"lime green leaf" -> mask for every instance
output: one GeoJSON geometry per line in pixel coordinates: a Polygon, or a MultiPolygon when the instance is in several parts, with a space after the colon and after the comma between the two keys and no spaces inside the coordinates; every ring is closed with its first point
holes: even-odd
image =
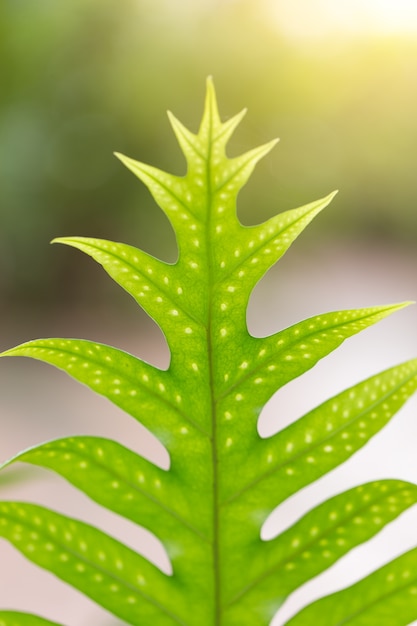
{"type": "Polygon", "coordinates": [[[49,442],[22,452],[4,465],[19,461],[50,469],[58,473],[101,505],[157,533],[160,539],[175,552],[172,542],[174,536],[183,543],[187,543],[190,550],[197,550],[202,541],[209,542],[212,522],[202,515],[196,516],[195,509],[199,503],[193,481],[185,488],[179,483],[174,471],[166,472],[115,441],[97,437],[80,436],[61,439],[49,442]]]}
{"type": "Polygon", "coordinates": [[[344,624],[350,624],[354,626],[367,626],[385,624],[392,626],[406,626],[415,620],[417,613],[417,548],[404,554],[352,586],[317,601],[307,607],[287,622],[287,626],[309,626],[315,623],[320,623],[323,615],[328,616],[328,626],[338,626],[344,624]]]}
{"type": "Polygon", "coordinates": [[[224,499],[221,504],[240,507],[244,501],[247,508],[253,507],[266,515],[276,506],[292,494],[339,465],[349,458],[383,427],[417,389],[417,359],[387,370],[360,383],[335,396],[314,409],[299,420],[270,438],[256,441],[247,453],[245,466],[237,476],[225,475],[222,483],[224,487],[224,499]]]}
{"type": "Polygon", "coordinates": [[[30,560],[53,573],[76,588],[122,619],[135,624],[156,620],[160,625],[186,624],[187,602],[178,589],[179,579],[172,580],[140,555],[92,526],[41,507],[21,502],[1,502],[0,507],[0,535],[10,541],[30,560]]]}
{"type": "Polygon", "coordinates": [[[226,579],[229,596],[228,620],[233,624],[238,624],[247,610],[260,619],[264,613],[265,607],[273,608],[277,587],[284,596],[288,596],[292,591],[328,568],[351,549],[371,538],[408,508],[417,502],[417,486],[405,482],[392,480],[373,482],[356,487],[334,497],[313,509],[290,528],[271,541],[254,543],[249,550],[236,559],[226,579]],[[250,570],[244,565],[249,559],[251,563],[250,570]],[[247,575],[242,576],[243,569],[247,575]]]}
{"type": "Polygon", "coordinates": [[[0,611],[0,626],[63,626],[55,622],[51,621],[32,614],[14,611],[0,611]]]}
{"type": "MultiPolygon", "coordinates": [[[[247,330],[246,311],[251,293],[259,280],[283,255],[310,222],[328,205],[335,193],[254,226],[244,227],[237,218],[236,199],[257,164],[277,142],[271,142],[233,158],[227,158],[226,145],[244,113],[221,123],[212,81],[208,81],[204,114],[197,134],[187,130],[172,114],[168,116],[188,164],[185,176],[175,176],[126,156],[116,155],[146,186],[173,226],[178,244],[178,260],[170,265],[126,244],[84,237],[60,237],[54,241],[75,247],[93,258],[160,326],[170,349],[170,365],[165,371],[113,347],[77,339],[38,339],[6,351],[3,356],[26,356],[52,364],[111,401],[151,431],[165,444],[170,460],[169,470],[161,469],[115,441],[94,437],[73,437],[43,444],[17,455],[3,466],[21,461],[53,470],[103,507],[153,532],[164,546],[173,570],[169,576],[136,552],[94,527],[41,507],[20,503],[0,503],[0,534],[34,562],[52,572],[130,624],[233,626],[266,626],[287,595],[378,532],[416,501],[416,487],[403,482],[386,480],[357,487],[323,502],[270,542],[261,541],[261,526],[273,509],[291,495],[343,463],[379,432],[417,388],[417,359],[397,366],[358,384],[328,400],[270,438],[261,439],[257,429],[260,410],[276,391],[307,371],[347,339],[402,308],[408,303],[326,313],[300,322],[267,337],[252,337],[247,330]]],[[[348,591],[346,603],[337,601],[341,624],[350,619],[352,603],[348,591]]],[[[378,573],[362,582],[370,598],[378,573]]],[[[417,571],[416,552],[411,552],[409,571],[417,571]]],[[[409,614],[417,618],[416,606],[411,602],[409,614]]],[[[399,591],[396,597],[405,602],[408,596],[399,591]]],[[[392,597],[384,596],[389,611],[392,597]]]]}
{"type": "Polygon", "coordinates": [[[28,356],[53,365],[63,370],[96,392],[108,398],[115,404],[140,421],[164,441],[172,437],[172,433],[187,424],[194,433],[201,434],[204,425],[201,420],[207,416],[200,412],[199,399],[181,395],[170,375],[125,352],[109,346],[84,340],[64,339],[42,339],[28,342],[3,353],[3,356],[28,356]]]}
{"type": "Polygon", "coordinates": [[[88,238],[56,238],[54,242],[65,243],[81,250],[103,265],[111,277],[123,287],[150,316],[158,322],[164,320],[169,321],[172,317],[172,324],[164,323],[164,331],[170,344],[174,343],[177,336],[178,323],[182,323],[198,332],[202,322],[202,312],[189,303],[178,274],[177,267],[158,260],[133,247],[118,243],[88,238]]]}
{"type": "MultiPolygon", "coordinates": [[[[238,337],[234,326],[220,322],[219,336],[225,341],[225,346],[219,341],[218,350],[225,353],[214,379],[219,391],[216,401],[219,416],[224,416],[222,432],[225,441],[232,436],[237,416],[241,423],[244,419],[245,427],[240,426],[240,446],[252,451],[257,456],[261,444],[256,430],[256,421],[261,409],[274,393],[287,383],[310,369],[322,358],[339,346],[344,340],[407,305],[407,303],[396,305],[330,313],[308,319],[265,339],[244,338],[238,337]]],[[[232,448],[228,457],[232,465],[235,461],[232,448]]],[[[238,480],[245,480],[244,474],[239,474],[238,480]]]]}

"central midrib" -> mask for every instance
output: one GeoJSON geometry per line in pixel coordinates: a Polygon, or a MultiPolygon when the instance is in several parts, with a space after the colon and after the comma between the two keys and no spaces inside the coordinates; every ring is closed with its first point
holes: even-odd
{"type": "Polygon", "coordinates": [[[206,238],[207,270],[208,280],[207,284],[208,290],[207,346],[207,351],[209,371],[210,403],[212,430],[211,440],[213,482],[212,486],[213,490],[212,496],[213,544],[212,548],[213,562],[213,580],[214,590],[213,595],[214,611],[213,615],[214,619],[213,626],[221,626],[221,613],[220,590],[221,586],[220,565],[219,528],[218,461],[217,438],[217,424],[214,393],[214,366],[212,332],[212,296],[213,276],[212,257],[210,253],[211,245],[211,230],[212,204],[211,168],[212,116],[211,111],[208,139],[206,170],[207,192],[207,204],[206,209],[207,213],[206,238]]]}

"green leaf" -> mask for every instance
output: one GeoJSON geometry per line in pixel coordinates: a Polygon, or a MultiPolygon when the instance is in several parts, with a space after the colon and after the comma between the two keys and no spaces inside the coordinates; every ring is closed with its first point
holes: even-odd
{"type": "MultiPolygon", "coordinates": [[[[14,545],[29,559],[78,589],[115,615],[133,624],[143,623],[155,619],[162,625],[187,623],[187,601],[178,588],[180,584],[178,578],[169,583],[169,577],[141,556],[106,534],[87,524],[67,517],[42,507],[20,502],[1,502],[0,507],[0,534],[14,545]]],[[[196,616],[199,611],[196,607],[196,616]]]]}
{"type": "MultiPolygon", "coordinates": [[[[167,544],[173,541],[174,536],[183,543],[189,541],[188,549],[197,550],[202,541],[208,542],[211,530],[210,519],[195,515],[195,508],[199,503],[199,494],[194,492],[192,481],[185,489],[179,482],[174,471],[166,472],[115,441],[97,437],[83,437],[66,438],[49,442],[20,453],[4,465],[19,461],[54,470],[101,505],[155,532],[167,544]]],[[[172,542],[172,555],[175,560],[175,548],[172,542]]]]}
{"type": "MultiPolygon", "coordinates": [[[[53,470],[100,505],[154,533],[164,546],[173,568],[169,575],[125,545],[88,524],[32,504],[0,502],[0,534],[34,562],[58,576],[131,625],[266,626],[290,593],[375,534],[417,501],[416,486],[399,481],[383,480],[356,487],[326,500],[270,542],[261,541],[260,528],[272,510],[290,496],[343,463],[379,432],[417,389],[417,360],[408,361],[370,378],[333,397],[270,438],[260,438],[257,428],[260,411],[273,394],[336,349],[343,341],[410,303],[406,303],[327,313],[299,322],[268,337],[252,337],[246,327],[246,310],[252,290],[268,269],[277,262],[309,223],[331,201],[333,195],[278,215],[257,226],[243,227],[236,215],[236,198],[258,162],[273,147],[275,141],[228,159],[225,146],[244,113],[221,123],[213,86],[209,79],[203,117],[198,133],[190,132],[170,113],[170,120],[187,162],[187,174],[178,177],[124,156],[116,155],[145,185],[170,220],[178,241],[178,260],[170,265],[126,244],[83,237],[60,237],[54,241],[75,247],[95,260],[160,326],[170,348],[170,366],[164,371],[130,354],[110,346],[77,339],[38,339],[6,351],[2,356],[26,356],[51,364],[110,400],[155,434],[169,451],[169,470],[161,469],[119,443],[99,437],[72,437],[45,443],[18,454],[3,466],[19,461],[53,470]]],[[[342,623],[348,621],[352,605],[349,595],[346,602],[337,601],[342,623]]],[[[416,606],[397,610],[397,615],[417,617],[416,606]]],[[[410,552],[410,570],[417,570],[416,552],[410,552]]],[[[363,589],[371,589],[374,580],[371,576],[363,589]]]]}
{"type": "Polygon", "coordinates": [[[355,626],[368,626],[379,624],[388,624],[392,626],[406,626],[416,619],[417,611],[417,548],[402,555],[357,583],[348,588],[321,599],[308,606],[287,622],[287,626],[309,626],[315,623],[319,623],[323,615],[327,616],[329,626],[341,626],[346,623],[355,626]]]}
{"type": "Polygon", "coordinates": [[[234,624],[244,623],[244,614],[250,614],[254,624],[264,617],[265,607],[272,608],[278,587],[284,598],[298,587],[327,569],[340,558],[356,546],[370,539],[386,525],[417,502],[417,486],[405,482],[392,480],[372,482],[353,488],[330,499],[309,512],[290,528],[271,541],[253,544],[235,563],[236,572],[245,572],[246,576],[241,574],[237,577],[235,572],[231,572],[227,580],[230,597],[227,612],[227,623],[234,624]],[[245,564],[249,559],[251,563],[250,571],[245,564]]]}
{"type": "Polygon", "coordinates": [[[0,611],[0,626],[63,626],[55,622],[51,621],[32,614],[14,611],[0,611]]]}
{"type": "Polygon", "coordinates": [[[304,417],[268,439],[258,440],[247,453],[247,461],[237,477],[225,476],[224,482],[225,504],[236,502],[239,507],[243,501],[248,505],[267,512],[294,493],[342,463],[349,458],[364,445],[383,427],[417,389],[417,358],[385,371],[362,382],[333,397],[308,413],[304,417]]]}
{"type": "Polygon", "coordinates": [[[43,339],[29,342],[3,353],[4,356],[28,356],[55,365],[109,400],[140,421],[164,442],[169,441],[175,432],[187,425],[196,437],[205,434],[203,427],[209,428],[207,417],[201,410],[201,399],[181,394],[170,373],[158,369],[125,352],[112,347],[84,340],[64,339],[43,339]]]}

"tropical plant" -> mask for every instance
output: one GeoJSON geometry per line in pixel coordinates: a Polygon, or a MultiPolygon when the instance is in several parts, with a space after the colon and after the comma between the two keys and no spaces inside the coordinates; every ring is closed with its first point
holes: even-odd
{"type": "MultiPolygon", "coordinates": [[[[177,263],[168,264],[126,244],[81,237],[55,239],[89,254],[162,328],[170,349],[170,365],[165,371],[114,347],[83,340],[42,338],[5,351],[2,356],[28,356],[58,367],[120,407],[156,435],[170,453],[170,470],[161,469],[116,441],[92,436],[71,437],[45,443],[23,452],[4,464],[25,462],[53,470],[104,507],[152,531],[165,546],[173,571],[165,573],[138,553],[97,528],[44,507],[22,502],[0,502],[0,534],[31,561],[50,571],[129,624],[164,626],[266,626],[289,594],[374,535],[417,501],[417,486],[398,480],[382,480],[360,485],[324,501],[272,540],[262,541],[259,530],[274,507],[348,459],[377,433],[417,388],[417,360],[409,361],[372,377],[331,398],[273,436],[261,439],[256,426],[262,407],[276,391],[315,365],[348,338],[408,304],[332,312],[313,317],[266,337],[254,338],[247,331],[246,310],[253,287],[316,215],[329,203],[334,194],[251,227],[243,227],[236,216],[236,197],[260,159],[275,145],[274,141],[234,158],[226,157],[226,144],[245,112],[221,123],[212,82],[209,78],[203,119],[197,135],[189,131],[170,113],[170,121],[188,164],[186,176],[178,177],[118,154],[119,159],[146,185],[175,228],[179,252],[177,263]]],[[[311,604],[288,622],[292,626],[319,624],[376,624],[405,625],[417,617],[417,549],[410,551],[349,588],[311,604]]],[[[31,614],[2,610],[0,626],[44,626],[53,622],[31,614]]]]}

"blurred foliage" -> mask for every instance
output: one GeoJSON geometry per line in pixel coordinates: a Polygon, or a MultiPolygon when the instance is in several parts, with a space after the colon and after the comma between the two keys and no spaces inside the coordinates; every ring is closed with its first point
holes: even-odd
{"type": "Polygon", "coordinates": [[[78,0],[65,3],[51,0],[2,0],[0,7],[0,185],[0,288],[3,302],[89,299],[86,273],[99,271],[69,249],[49,248],[46,242],[58,235],[86,235],[126,241],[172,261],[176,256],[173,232],[142,186],[112,156],[114,150],[181,174],[185,167],[169,126],[160,124],[161,112],[169,108],[189,126],[196,125],[202,105],[206,76],[213,73],[222,110],[232,114],[246,105],[250,111],[233,145],[237,152],[279,135],[282,142],[260,167],[241,199],[239,209],[243,223],[252,223],[324,195],[338,187],[341,191],[334,207],[309,236],[328,233],[342,235],[398,238],[402,243],[415,245],[417,230],[417,188],[414,151],[417,140],[417,85],[417,37],[358,36],[291,40],[268,9],[276,0],[78,0]]]}

